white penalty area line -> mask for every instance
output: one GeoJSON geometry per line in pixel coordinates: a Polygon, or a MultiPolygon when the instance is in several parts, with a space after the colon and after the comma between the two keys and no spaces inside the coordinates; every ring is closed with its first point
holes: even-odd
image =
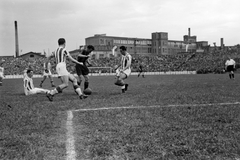
{"type": "Polygon", "coordinates": [[[151,108],[159,108],[176,107],[196,107],[213,106],[217,105],[221,106],[226,105],[239,105],[240,103],[240,102],[227,102],[225,103],[215,103],[199,104],[179,104],[163,105],[159,105],[143,106],[135,106],[131,105],[131,106],[113,107],[109,107],[95,108],[90,108],[82,109],[72,110],[72,112],[79,112],[94,111],[109,110],[126,109],[134,109],[151,108]]]}
{"type": "Polygon", "coordinates": [[[67,111],[67,115],[66,128],[67,131],[66,136],[66,160],[76,160],[75,142],[74,137],[73,119],[73,115],[72,111],[67,111]]]}
{"type": "Polygon", "coordinates": [[[175,107],[204,107],[213,106],[236,105],[240,105],[240,102],[228,102],[224,103],[216,103],[198,104],[182,104],[176,105],[178,104],[166,105],[160,105],[142,106],[136,106],[130,105],[132,106],[113,107],[94,108],[83,109],[71,110],[67,111],[67,115],[66,128],[67,131],[66,136],[66,154],[67,152],[66,160],[76,160],[77,155],[75,149],[74,131],[73,124],[73,113],[76,112],[98,111],[108,110],[133,109],[154,108],[158,108],[175,107]]]}

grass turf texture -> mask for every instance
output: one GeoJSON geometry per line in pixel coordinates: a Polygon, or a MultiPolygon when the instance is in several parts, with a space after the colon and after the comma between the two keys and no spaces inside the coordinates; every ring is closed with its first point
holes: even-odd
{"type": "MultiPolygon", "coordinates": [[[[32,159],[57,159],[61,160],[66,158],[66,129],[67,111],[88,108],[92,108],[132,106],[145,106],[145,108],[133,109],[121,109],[90,111],[83,111],[73,112],[73,124],[77,159],[178,159],[231,159],[236,160],[240,158],[240,110],[239,105],[235,105],[187,106],[163,107],[170,104],[180,105],[181,104],[199,104],[236,102],[240,101],[239,84],[240,75],[236,73],[235,80],[230,80],[227,74],[221,75],[207,74],[209,75],[174,75],[146,76],[146,78],[142,78],[135,76],[131,76],[125,81],[129,83],[129,89],[125,94],[121,94],[121,88],[114,85],[114,77],[110,76],[90,77],[90,87],[93,91],[92,95],[88,98],[84,100],[79,100],[73,90],[71,85],[61,94],[55,96],[53,102],[49,102],[45,95],[35,95],[27,97],[23,95],[22,79],[4,80],[3,86],[0,87],[1,100],[0,107],[0,159],[32,159]],[[159,107],[147,107],[147,106],[158,105],[159,107]]],[[[43,88],[51,88],[48,80],[43,84],[43,88]]],[[[37,87],[41,79],[34,79],[34,84],[37,87]]],[[[60,84],[60,80],[54,79],[56,84],[60,84]]]]}

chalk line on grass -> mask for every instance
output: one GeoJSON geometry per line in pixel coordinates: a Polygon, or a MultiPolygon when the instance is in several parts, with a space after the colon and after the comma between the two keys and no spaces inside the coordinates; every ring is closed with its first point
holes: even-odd
{"type": "Polygon", "coordinates": [[[76,160],[75,144],[74,135],[73,120],[72,122],[73,116],[73,115],[72,111],[67,111],[67,118],[66,127],[67,131],[66,138],[66,151],[67,155],[66,160],[76,160]]]}
{"type": "Polygon", "coordinates": [[[113,107],[109,107],[95,108],[87,108],[83,109],[71,110],[72,112],[76,112],[93,111],[110,110],[123,109],[133,109],[150,108],[156,108],[173,107],[195,107],[200,106],[198,107],[204,106],[208,106],[221,105],[219,106],[226,105],[239,105],[240,103],[240,102],[228,102],[224,103],[215,103],[199,104],[180,104],[164,105],[160,105],[144,106],[135,106],[131,105],[131,106],[113,107]]]}
{"type": "Polygon", "coordinates": [[[201,106],[203,107],[219,105],[221,106],[226,105],[240,105],[240,102],[227,102],[225,103],[216,103],[198,104],[179,104],[165,105],[161,105],[143,106],[136,106],[130,105],[132,106],[113,107],[92,108],[80,109],[75,110],[71,110],[67,111],[67,120],[66,124],[67,134],[66,145],[66,149],[67,155],[66,160],[76,160],[76,156],[75,145],[74,135],[73,120],[73,112],[77,112],[96,111],[108,110],[127,109],[134,109],[151,108],[155,108],[174,107],[201,107],[201,106]]]}

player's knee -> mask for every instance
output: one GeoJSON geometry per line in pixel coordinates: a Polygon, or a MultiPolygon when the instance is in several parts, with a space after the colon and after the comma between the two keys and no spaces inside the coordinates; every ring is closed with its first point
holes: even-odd
{"type": "Polygon", "coordinates": [[[73,85],[74,90],[78,89],[79,88],[81,87],[77,85],[73,85]]]}
{"type": "Polygon", "coordinates": [[[57,93],[62,93],[62,90],[59,86],[55,89],[59,92],[57,93]]]}
{"type": "Polygon", "coordinates": [[[87,75],[84,76],[85,82],[88,82],[89,80],[89,76],[87,75]]]}

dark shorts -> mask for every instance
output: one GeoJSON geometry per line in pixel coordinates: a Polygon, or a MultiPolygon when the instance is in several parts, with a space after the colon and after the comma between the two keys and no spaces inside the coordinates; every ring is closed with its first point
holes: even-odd
{"type": "Polygon", "coordinates": [[[88,70],[87,66],[83,65],[76,65],[76,72],[78,76],[81,75],[88,75],[89,73],[89,68],[88,70]]]}
{"type": "Polygon", "coordinates": [[[234,71],[234,66],[233,65],[229,65],[228,67],[227,65],[227,71],[229,72],[234,71]]]}

